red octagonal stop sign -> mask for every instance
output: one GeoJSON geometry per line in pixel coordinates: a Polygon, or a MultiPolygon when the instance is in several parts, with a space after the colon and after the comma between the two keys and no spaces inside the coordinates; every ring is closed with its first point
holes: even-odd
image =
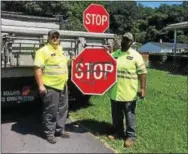
{"type": "Polygon", "coordinates": [[[83,15],[83,22],[84,26],[88,32],[95,32],[104,33],[109,27],[109,15],[105,8],[102,5],[98,4],[91,4],[84,10],[83,15]]]}
{"type": "Polygon", "coordinates": [[[94,95],[103,95],[116,81],[117,68],[116,61],[104,48],[85,48],[77,57],[73,62],[72,65],[71,79],[74,84],[78,87],[83,94],[94,95]]]}

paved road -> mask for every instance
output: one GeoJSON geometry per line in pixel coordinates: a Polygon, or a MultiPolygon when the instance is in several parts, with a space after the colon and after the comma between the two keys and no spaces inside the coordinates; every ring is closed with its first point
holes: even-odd
{"type": "Polygon", "coordinates": [[[9,114],[9,115],[2,114],[2,125],[1,129],[2,135],[2,153],[35,153],[33,152],[42,153],[113,153],[115,152],[108,148],[100,141],[91,134],[81,127],[74,123],[69,120],[67,122],[67,131],[71,133],[71,138],[67,139],[57,138],[58,140],[59,141],[55,144],[51,144],[47,142],[42,137],[40,134],[40,130],[41,126],[40,121],[40,114],[38,113],[30,112],[32,113],[22,114],[18,116],[13,114],[9,114]]]}

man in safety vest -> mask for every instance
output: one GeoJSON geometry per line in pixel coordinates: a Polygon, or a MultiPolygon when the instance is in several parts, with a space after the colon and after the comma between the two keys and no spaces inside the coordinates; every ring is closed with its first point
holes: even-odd
{"type": "Polygon", "coordinates": [[[68,73],[68,65],[67,67],[68,62],[67,58],[63,55],[63,51],[61,46],[59,45],[60,43],[60,35],[58,31],[56,30],[52,30],[48,32],[48,41],[46,45],[39,49],[36,53],[34,61],[34,70],[35,76],[39,89],[40,94],[43,102],[43,117],[44,131],[46,138],[48,142],[53,144],[57,142],[56,141],[55,134],[60,136],[63,138],[69,138],[69,134],[65,131],[65,125],[67,117],[68,109],[68,91],[67,87],[68,73]]]}
{"type": "Polygon", "coordinates": [[[147,71],[142,57],[138,52],[131,48],[131,46],[133,42],[133,36],[132,34],[128,32],[123,35],[121,43],[121,49],[119,49],[112,53],[112,56],[116,59],[117,63],[117,82],[112,88],[110,92],[112,118],[112,121],[115,135],[109,135],[110,140],[111,139],[115,139],[115,137],[125,137],[124,147],[128,147],[132,146],[136,138],[135,121],[135,113],[136,101],[138,96],[138,92],[139,92],[141,97],[145,97],[146,89],[146,75],[147,71]],[[123,123],[124,116],[125,115],[126,122],[125,129],[126,127],[125,133],[123,123]]]}

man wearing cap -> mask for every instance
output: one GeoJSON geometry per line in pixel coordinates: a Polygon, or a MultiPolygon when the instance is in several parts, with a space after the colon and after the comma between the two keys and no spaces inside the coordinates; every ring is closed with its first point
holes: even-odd
{"type": "Polygon", "coordinates": [[[36,53],[34,61],[34,70],[36,81],[38,85],[40,94],[43,104],[43,117],[44,133],[46,138],[48,142],[53,144],[57,142],[56,141],[55,135],[59,135],[63,138],[69,138],[69,134],[65,131],[65,126],[68,110],[68,91],[67,87],[68,73],[68,65],[67,67],[68,62],[67,58],[63,55],[63,51],[61,46],[60,45],[60,35],[58,31],[56,30],[52,30],[48,32],[48,40],[46,45],[39,49],[36,53]]]}
{"type": "Polygon", "coordinates": [[[142,57],[138,52],[131,48],[134,38],[133,40],[133,35],[128,32],[123,35],[121,42],[121,49],[119,49],[112,53],[112,56],[116,59],[117,63],[117,81],[115,85],[111,88],[110,93],[111,105],[112,119],[113,129],[114,131],[112,135],[108,135],[110,139],[121,138],[121,137],[125,138],[124,146],[127,147],[131,147],[136,139],[135,120],[135,110],[137,97],[137,95],[139,91],[141,98],[145,97],[146,89],[146,75],[147,71],[142,57]],[[124,133],[124,126],[123,122],[124,116],[125,115],[126,124],[125,127],[126,129],[124,133]]]}

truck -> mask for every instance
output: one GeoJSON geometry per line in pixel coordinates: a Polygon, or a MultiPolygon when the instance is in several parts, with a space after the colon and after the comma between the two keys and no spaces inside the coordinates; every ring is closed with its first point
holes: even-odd
{"type": "MultiPolygon", "coordinates": [[[[28,106],[40,101],[38,87],[35,80],[33,68],[33,62],[36,51],[46,43],[47,39],[47,34],[49,30],[54,29],[59,30],[60,34],[60,45],[63,47],[64,53],[68,58],[72,58],[72,56],[76,56],[86,47],[109,47],[112,45],[114,38],[115,34],[103,33],[94,33],[78,31],[72,31],[62,30],[63,28],[64,21],[61,16],[51,18],[25,15],[20,13],[2,11],[1,14],[1,80],[1,107],[4,108],[15,107],[21,105],[28,106]]],[[[80,91],[71,81],[71,73],[69,73],[68,87],[69,89],[69,102],[73,102],[76,101],[80,103],[84,103],[88,102],[90,95],[83,95],[80,91]]]]}

